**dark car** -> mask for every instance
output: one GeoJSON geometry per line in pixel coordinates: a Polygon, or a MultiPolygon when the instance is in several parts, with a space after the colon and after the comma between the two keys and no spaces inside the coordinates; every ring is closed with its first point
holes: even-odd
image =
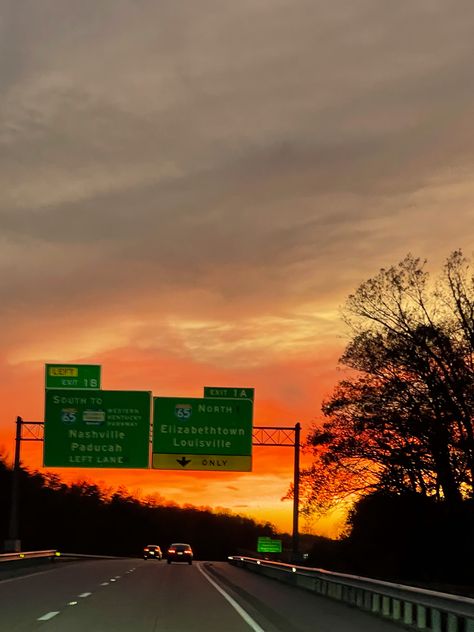
{"type": "Polygon", "coordinates": [[[172,543],[168,549],[167,554],[167,563],[171,564],[172,561],[177,562],[186,562],[191,565],[193,560],[193,553],[192,549],[190,545],[185,543],[172,543]]]}
{"type": "Polygon", "coordinates": [[[154,544],[149,544],[144,548],[143,555],[144,559],[156,559],[161,560],[162,558],[162,554],[161,550],[159,546],[154,544]]]}

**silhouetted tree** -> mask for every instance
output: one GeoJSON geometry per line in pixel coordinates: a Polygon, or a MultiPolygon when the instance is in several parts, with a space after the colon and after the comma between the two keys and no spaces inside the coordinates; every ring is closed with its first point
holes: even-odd
{"type": "Polygon", "coordinates": [[[307,439],[314,456],[313,465],[302,473],[302,484],[307,510],[324,509],[349,494],[363,495],[378,490],[393,493],[410,493],[444,500],[450,506],[456,506],[465,498],[472,497],[474,480],[474,283],[469,263],[457,250],[448,258],[443,273],[436,284],[431,283],[423,262],[409,255],[399,265],[381,271],[373,278],[365,282],[348,298],[343,315],[353,335],[340,361],[349,371],[349,377],[340,382],[322,408],[327,421],[321,426],[315,426],[307,439]]]}

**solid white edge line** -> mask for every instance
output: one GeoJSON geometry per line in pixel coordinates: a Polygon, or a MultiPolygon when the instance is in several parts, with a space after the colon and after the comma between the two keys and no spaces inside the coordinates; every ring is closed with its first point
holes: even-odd
{"type": "Polygon", "coordinates": [[[37,621],[46,621],[52,618],[58,614],[59,614],[59,611],[52,611],[38,618],[37,621]]]}
{"type": "Polygon", "coordinates": [[[201,573],[209,582],[230,604],[238,613],[251,628],[256,632],[265,632],[265,630],[259,626],[259,625],[233,598],[212,579],[209,576],[201,567],[201,564],[198,564],[198,569],[201,573]]]}

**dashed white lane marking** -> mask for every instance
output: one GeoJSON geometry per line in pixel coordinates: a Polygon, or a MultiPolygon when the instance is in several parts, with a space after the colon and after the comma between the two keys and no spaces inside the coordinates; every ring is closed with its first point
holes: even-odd
{"type": "Polygon", "coordinates": [[[205,573],[199,563],[198,569],[201,573],[209,582],[230,604],[244,620],[254,632],[266,632],[259,625],[233,598],[205,573]]]}
{"type": "Polygon", "coordinates": [[[39,621],[46,621],[53,618],[54,617],[59,614],[59,611],[53,611],[51,612],[50,612],[37,619],[39,621]]]}
{"type": "MultiPolygon", "coordinates": [[[[49,620],[58,615],[61,611],[52,611],[42,616],[37,619],[39,621],[45,621],[49,620]]],[[[10,578],[3,581],[6,583],[9,581],[13,581],[26,578],[32,576],[33,574],[28,575],[16,578],[10,578]]],[[[80,598],[86,598],[92,594],[92,592],[85,592],[79,595],[80,598]]],[[[110,582],[114,582],[122,577],[119,575],[114,578],[110,578],[110,582]]],[[[79,603],[76,601],[71,601],[66,605],[73,606],[79,603]]],[[[127,573],[131,573],[135,571],[135,567],[125,572],[127,573]]],[[[103,582],[100,586],[108,586],[109,582],[103,582]]],[[[36,573],[33,575],[39,575],[44,573],[36,573]]]]}

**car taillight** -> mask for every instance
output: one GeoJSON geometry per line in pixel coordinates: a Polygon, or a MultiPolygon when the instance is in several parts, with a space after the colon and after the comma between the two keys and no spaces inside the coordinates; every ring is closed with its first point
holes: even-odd
{"type": "Polygon", "coordinates": [[[174,549],[170,549],[169,548],[168,553],[175,553],[175,550],[174,549]]]}
{"type": "Polygon", "coordinates": [[[150,549],[146,548],[145,547],[144,552],[148,552],[149,550],[150,549]]]}
{"type": "Polygon", "coordinates": [[[188,550],[185,550],[184,553],[187,554],[192,554],[192,551],[188,550]]]}

